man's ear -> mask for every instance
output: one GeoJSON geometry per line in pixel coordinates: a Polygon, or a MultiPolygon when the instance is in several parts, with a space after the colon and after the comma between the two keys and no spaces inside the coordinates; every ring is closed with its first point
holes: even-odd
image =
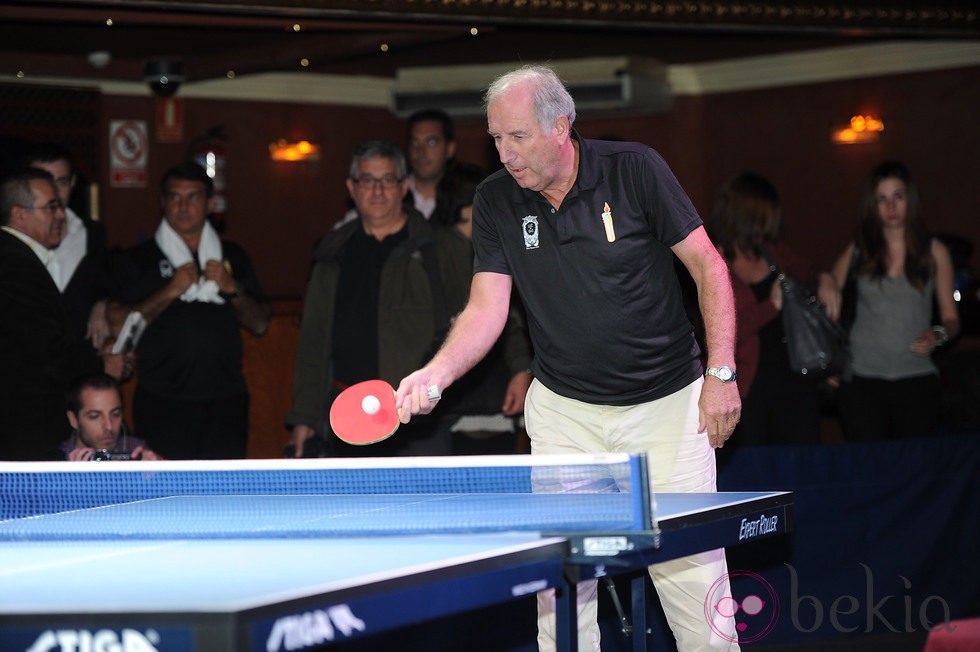
{"type": "Polygon", "coordinates": [[[555,128],[559,135],[564,135],[568,134],[569,130],[569,126],[568,117],[563,115],[558,117],[555,128]]]}
{"type": "Polygon", "coordinates": [[[456,154],[457,145],[455,141],[450,141],[447,146],[447,157],[446,155],[447,160],[454,158],[456,154]]]}
{"type": "Polygon", "coordinates": [[[27,212],[25,209],[18,205],[13,205],[11,209],[10,216],[7,225],[19,231],[23,232],[24,217],[27,212]]]}
{"type": "Polygon", "coordinates": [[[70,410],[66,410],[66,414],[69,422],[71,426],[74,430],[79,430],[78,421],[76,415],[70,410]]]}

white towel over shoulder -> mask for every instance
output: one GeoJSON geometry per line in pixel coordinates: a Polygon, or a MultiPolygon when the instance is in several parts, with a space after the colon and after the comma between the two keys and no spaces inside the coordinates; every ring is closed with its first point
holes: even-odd
{"type": "MultiPolygon", "coordinates": [[[[175,269],[193,260],[192,253],[187,245],[164,218],[154,235],[156,243],[175,269]]],[[[208,260],[223,261],[222,247],[219,236],[209,222],[205,221],[201,235],[197,254],[199,267],[203,270],[208,260]]],[[[196,283],[186,290],[181,296],[181,300],[188,302],[198,301],[224,304],[225,300],[221,297],[218,284],[201,276],[196,283]]]]}

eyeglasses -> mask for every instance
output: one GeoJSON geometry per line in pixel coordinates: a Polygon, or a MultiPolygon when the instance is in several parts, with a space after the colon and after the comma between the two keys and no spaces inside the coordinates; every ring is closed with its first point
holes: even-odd
{"type": "Polygon", "coordinates": [[[392,189],[404,180],[392,175],[387,175],[381,178],[377,178],[367,175],[363,175],[352,180],[358,187],[366,189],[373,189],[379,185],[386,190],[392,189]]]}
{"type": "Polygon", "coordinates": [[[59,201],[54,200],[42,206],[20,206],[26,210],[44,210],[52,214],[52,215],[64,210],[65,206],[59,201]]]}

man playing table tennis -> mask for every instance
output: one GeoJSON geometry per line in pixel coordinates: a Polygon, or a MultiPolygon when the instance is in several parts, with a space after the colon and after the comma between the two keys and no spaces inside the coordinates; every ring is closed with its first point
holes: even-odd
{"type": "MultiPolygon", "coordinates": [[[[651,148],[635,143],[588,141],[574,131],[575,106],[566,88],[548,67],[525,67],[501,76],[486,92],[488,128],[505,168],[490,176],[477,190],[473,216],[474,272],[468,305],[458,317],[444,346],[429,364],[401,380],[395,401],[404,421],[434,409],[438,395],[485,354],[502,331],[513,283],[525,303],[535,356],[532,368],[535,377],[526,399],[526,423],[533,454],[627,452],[648,451],[654,492],[715,492],[715,451],[731,434],[739,418],[740,402],[733,373],[735,324],[732,292],[724,261],[710,243],[699,216],[663,159],[651,148]],[[704,377],[692,326],[685,313],[672,255],[678,256],[696,282],[706,334],[708,368],[704,377]]],[[[715,622],[708,622],[703,604],[713,584],[728,574],[723,548],[649,567],[680,651],[738,649],[734,620],[715,614],[715,622]]],[[[599,650],[595,582],[579,583],[579,650],[599,650]]],[[[555,649],[553,596],[539,594],[539,648],[555,649]]]]}

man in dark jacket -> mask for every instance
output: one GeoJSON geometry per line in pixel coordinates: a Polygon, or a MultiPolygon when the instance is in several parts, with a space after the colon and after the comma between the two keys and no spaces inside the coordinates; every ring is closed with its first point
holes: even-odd
{"type": "Polygon", "coordinates": [[[108,294],[107,243],[104,225],[72,210],[69,203],[76,184],[76,175],[70,151],[54,142],[36,144],[28,150],[24,158],[25,167],[35,167],[49,172],[53,177],[59,200],[65,208],[66,218],[63,241],[52,253],[58,270],[53,277],[69,311],[73,329],[82,337],[90,340],[94,348],[100,350],[111,333],[106,314],[106,301],[108,294]]]}
{"type": "MultiPolygon", "coordinates": [[[[0,459],[19,460],[59,459],[59,446],[68,426],[64,410],[64,397],[71,379],[76,375],[100,371],[104,368],[97,352],[72,330],[68,309],[48,269],[53,259],[52,252],[61,242],[65,226],[65,213],[50,174],[42,170],[27,169],[10,175],[0,187],[0,343],[0,459]]],[[[113,356],[119,364],[122,356],[113,356]]]]}
{"type": "MultiPolygon", "coordinates": [[[[455,230],[433,227],[414,209],[405,207],[402,201],[408,189],[405,155],[392,143],[371,140],[356,147],[346,183],[360,218],[328,234],[315,249],[313,271],[306,291],[296,367],[293,408],[287,417],[297,455],[302,455],[305,443],[317,434],[330,435],[327,416],[331,401],[341,389],[358,382],[378,378],[394,383],[432,354],[450,319],[465,305],[471,270],[469,242],[455,230]]],[[[394,437],[370,447],[349,446],[332,437],[327,437],[333,455],[374,455],[450,454],[449,430],[424,421],[401,428],[394,437]]]]}

